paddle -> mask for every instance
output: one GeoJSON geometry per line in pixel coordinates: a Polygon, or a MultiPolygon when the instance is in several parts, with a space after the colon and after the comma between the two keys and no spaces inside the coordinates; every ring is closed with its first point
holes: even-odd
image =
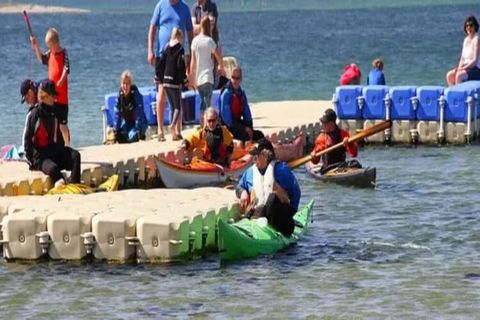
{"type": "Polygon", "coordinates": [[[23,13],[25,22],[27,26],[27,27],[30,37],[34,37],[30,22],[29,17],[26,11],[24,9],[23,13]]]}
{"type": "MultiPolygon", "coordinates": [[[[356,142],[364,138],[379,132],[383,131],[391,126],[391,120],[385,120],[385,121],[363,130],[360,132],[348,138],[348,143],[356,142]]],[[[312,159],[312,155],[310,155],[288,162],[288,166],[292,169],[304,164],[312,159]]],[[[337,144],[323,150],[315,154],[316,157],[318,157],[341,147],[344,145],[343,142],[337,144]]]]}

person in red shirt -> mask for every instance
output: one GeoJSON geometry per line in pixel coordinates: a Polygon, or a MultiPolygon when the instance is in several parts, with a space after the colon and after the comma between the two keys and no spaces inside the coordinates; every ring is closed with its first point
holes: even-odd
{"type": "Polygon", "coordinates": [[[35,37],[31,37],[31,43],[37,57],[40,62],[48,67],[48,76],[55,84],[55,88],[58,93],[55,102],[55,115],[58,120],[65,147],[70,145],[70,136],[68,126],[68,75],[70,71],[68,55],[66,49],[61,47],[60,44],[59,34],[57,30],[51,27],[47,32],[45,38],[45,42],[48,49],[45,53],[42,53],[38,42],[35,37]]]}
{"type": "Polygon", "coordinates": [[[336,114],[334,110],[329,108],[320,119],[323,125],[323,129],[316,139],[314,147],[311,153],[312,161],[315,164],[319,163],[320,157],[315,156],[317,153],[333,145],[343,142],[344,147],[332,151],[324,155],[322,161],[322,172],[325,172],[334,167],[346,161],[346,152],[352,157],[356,157],[358,153],[358,148],[356,143],[348,143],[349,133],[346,131],[339,128],[336,123],[336,114]]]}

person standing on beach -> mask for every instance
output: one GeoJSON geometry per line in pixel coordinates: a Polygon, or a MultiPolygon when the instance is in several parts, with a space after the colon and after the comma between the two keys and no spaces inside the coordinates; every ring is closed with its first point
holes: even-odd
{"type": "Polygon", "coordinates": [[[64,146],[70,146],[70,135],[68,125],[68,102],[68,75],[70,72],[70,68],[68,56],[66,49],[60,46],[60,39],[59,32],[54,28],[50,28],[47,32],[45,38],[45,42],[48,49],[45,53],[42,53],[37,38],[32,36],[30,39],[32,46],[40,63],[47,65],[49,79],[53,81],[58,95],[56,98],[55,113],[60,125],[59,127],[63,138],[64,146]]]}
{"type": "Polygon", "coordinates": [[[163,86],[167,96],[170,108],[170,129],[173,141],[175,141],[183,139],[181,132],[182,119],[181,104],[181,98],[182,88],[187,85],[188,81],[186,73],[186,67],[185,62],[184,49],[182,45],[183,41],[182,31],[175,27],[172,31],[171,39],[164,51],[162,61],[165,65],[161,67],[164,71],[163,81],[163,86]]]}
{"type": "MultiPolygon", "coordinates": [[[[216,3],[210,0],[198,0],[193,4],[191,12],[194,35],[195,37],[201,33],[201,22],[204,17],[209,17],[211,24],[211,37],[214,41],[216,45],[218,53],[222,58],[222,51],[220,43],[220,37],[218,27],[218,12],[216,3]]],[[[217,71],[218,65],[216,60],[214,60],[214,65],[213,69],[214,75],[214,86],[217,87],[219,80],[219,74],[217,71]]]]}
{"type": "MultiPolygon", "coordinates": [[[[200,119],[203,120],[204,111],[211,105],[211,99],[214,86],[214,56],[220,67],[220,74],[224,75],[224,70],[223,63],[220,51],[211,36],[211,21],[209,17],[205,16],[201,21],[200,33],[192,40],[192,52],[190,70],[191,85],[197,88],[200,98],[200,111],[201,109],[200,119]]],[[[200,121],[200,126],[203,126],[203,121],[200,121]]]]}
{"type": "Polygon", "coordinates": [[[71,170],[69,183],[80,183],[80,168],[81,158],[79,152],[67,146],[60,145],[56,143],[58,121],[54,113],[55,101],[57,94],[54,82],[48,79],[40,81],[38,89],[38,104],[30,108],[26,118],[23,141],[26,156],[30,170],[39,170],[48,175],[55,187],[57,187],[66,183],[61,172],[62,169],[71,170]]]}
{"type": "MultiPolygon", "coordinates": [[[[188,41],[188,47],[185,45],[185,55],[189,55],[189,50],[191,42],[193,38],[193,29],[190,11],[187,5],[181,0],[159,0],[156,6],[151,19],[148,34],[148,53],[147,58],[149,63],[155,66],[155,78],[158,85],[157,106],[158,141],[165,141],[163,123],[165,102],[166,96],[163,87],[163,83],[164,70],[160,69],[162,55],[170,39],[173,28],[177,27],[185,34],[188,41]],[[158,30],[158,39],[155,47],[154,40],[158,30]]],[[[187,63],[188,66],[188,58],[187,63]]]]}

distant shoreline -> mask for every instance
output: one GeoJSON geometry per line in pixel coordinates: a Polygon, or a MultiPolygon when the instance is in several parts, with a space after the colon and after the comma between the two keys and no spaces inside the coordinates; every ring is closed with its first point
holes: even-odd
{"type": "Polygon", "coordinates": [[[0,14],[21,13],[25,10],[29,13],[86,13],[90,12],[90,10],[75,8],[64,7],[56,6],[48,6],[29,4],[4,4],[0,6],[0,14]]]}

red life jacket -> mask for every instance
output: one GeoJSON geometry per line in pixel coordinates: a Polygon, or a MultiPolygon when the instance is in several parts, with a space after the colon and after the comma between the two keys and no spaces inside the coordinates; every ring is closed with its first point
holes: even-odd
{"type": "Polygon", "coordinates": [[[234,93],[232,95],[231,107],[232,119],[240,120],[242,118],[243,114],[243,100],[241,95],[234,93]]]}
{"type": "Polygon", "coordinates": [[[33,139],[33,143],[34,147],[38,149],[47,147],[49,144],[49,134],[47,129],[43,121],[40,118],[36,120],[35,126],[35,130],[33,139]]]}

